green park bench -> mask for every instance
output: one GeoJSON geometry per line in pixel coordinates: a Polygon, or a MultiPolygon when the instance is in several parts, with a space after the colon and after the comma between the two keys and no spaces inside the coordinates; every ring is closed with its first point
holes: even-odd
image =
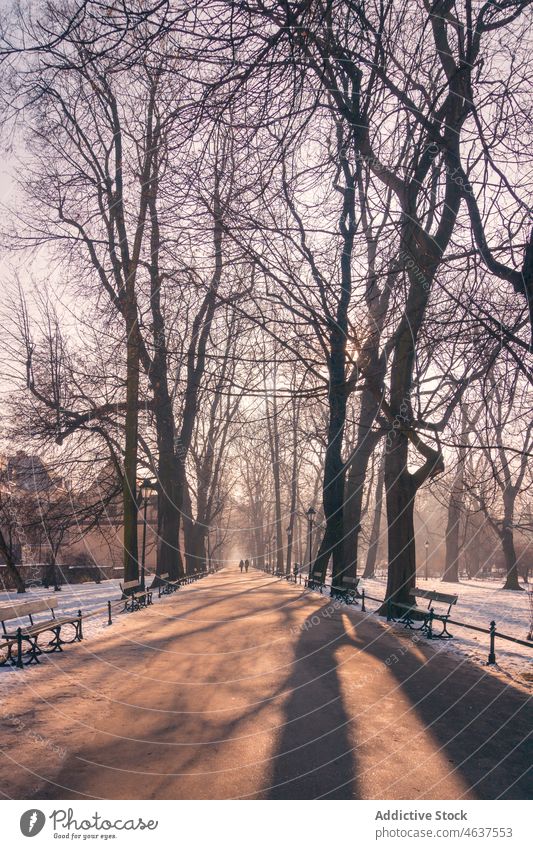
{"type": "Polygon", "coordinates": [[[313,590],[319,590],[322,594],[325,584],[322,578],[322,574],[321,570],[316,570],[308,577],[307,582],[307,588],[313,590]]]}
{"type": "Polygon", "coordinates": [[[182,579],[169,580],[169,573],[164,573],[158,576],[159,581],[158,588],[158,598],[165,594],[171,594],[176,591],[180,589],[182,583],[182,579]]]}
{"type": "Polygon", "coordinates": [[[357,589],[360,579],[352,576],[343,575],[340,582],[334,584],[332,583],[330,595],[333,598],[339,599],[343,601],[347,604],[356,604],[358,595],[357,589]]]}
{"type": "Polygon", "coordinates": [[[20,668],[33,662],[39,663],[39,655],[62,650],[62,645],[82,640],[82,615],[81,610],[74,614],[56,617],[55,610],[58,603],[58,598],[49,598],[15,604],[0,606],[0,620],[2,627],[0,658],[0,666],[10,662],[20,668]],[[73,626],[73,636],[65,640],[63,629],[67,626],[73,626]],[[33,616],[41,613],[46,613],[48,618],[35,622],[33,616]],[[53,635],[45,644],[38,642],[43,634],[53,635]],[[22,619],[27,619],[26,623],[21,624],[22,619]]]}
{"type": "MultiPolygon", "coordinates": [[[[398,621],[407,628],[424,631],[429,639],[434,638],[453,638],[447,629],[447,624],[450,617],[451,607],[457,603],[458,596],[418,588],[414,588],[412,592],[413,602],[404,604],[394,604],[395,608],[399,608],[404,610],[398,621]],[[433,627],[435,622],[441,623],[441,632],[435,635],[433,627]],[[428,603],[427,607],[420,607],[415,599],[425,599],[428,603]],[[441,610],[435,610],[435,604],[444,606],[441,610]],[[417,627],[415,622],[421,622],[417,627]]],[[[394,618],[389,615],[389,619],[394,618]]]]}
{"type": "Polygon", "coordinates": [[[120,586],[124,599],[124,612],[133,612],[139,610],[152,604],[152,592],[147,589],[143,589],[137,580],[121,583],[120,586]]]}

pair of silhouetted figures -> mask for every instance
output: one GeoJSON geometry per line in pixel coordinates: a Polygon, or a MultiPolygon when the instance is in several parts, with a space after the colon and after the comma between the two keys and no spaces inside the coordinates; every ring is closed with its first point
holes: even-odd
{"type": "Polygon", "coordinates": [[[241,559],[239,563],[239,567],[241,574],[244,570],[247,573],[249,569],[250,564],[248,558],[244,561],[241,559]]]}

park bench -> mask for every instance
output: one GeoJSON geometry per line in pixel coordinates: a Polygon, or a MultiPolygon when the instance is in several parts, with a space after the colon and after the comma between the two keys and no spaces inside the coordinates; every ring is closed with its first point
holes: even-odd
{"type": "Polygon", "coordinates": [[[146,589],[142,589],[138,581],[136,580],[119,584],[124,598],[124,612],[133,612],[152,604],[152,592],[146,589]]]}
{"type": "Polygon", "coordinates": [[[424,631],[428,639],[437,638],[452,638],[453,635],[448,632],[447,625],[450,615],[451,607],[457,603],[459,596],[416,588],[412,592],[413,602],[409,604],[396,604],[395,607],[405,609],[399,620],[407,628],[424,631]],[[441,633],[435,634],[433,628],[434,622],[439,622],[441,626],[441,633]],[[418,598],[428,601],[427,607],[421,607],[416,603],[418,598]],[[435,610],[434,604],[443,605],[442,610],[435,610]],[[417,621],[421,622],[417,629],[414,623],[417,621]]]}
{"type": "Polygon", "coordinates": [[[82,640],[82,615],[81,610],[74,614],[56,617],[55,610],[58,603],[58,598],[49,598],[14,604],[0,606],[0,619],[3,632],[1,636],[3,651],[0,657],[0,666],[10,662],[21,668],[32,662],[39,663],[38,655],[62,650],[62,645],[82,640]],[[73,636],[69,639],[64,639],[62,629],[69,624],[74,629],[73,636]],[[39,645],[39,638],[47,633],[53,636],[45,645],[39,645]],[[34,616],[45,612],[48,617],[40,621],[34,621],[34,616]],[[29,621],[25,624],[21,622],[24,617],[29,621]]]}
{"type": "Polygon", "coordinates": [[[169,580],[169,573],[165,573],[157,576],[159,580],[158,589],[158,597],[160,597],[164,594],[171,594],[176,591],[179,590],[182,582],[181,579],[169,580]]]}
{"type": "Polygon", "coordinates": [[[322,589],[326,586],[322,578],[322,572],[319,570],[314,572],[307,578],[307,588],[313,590],[319,589],[322,594],[322,589]]]}
{"type": "Polygon", "coordinates": [[[343,575],[341,579],[340,583],[332,584],[330,594],[332,598],[340,599],[347,604],[356,604],[358,595],[357,589],[360,579],[352,576],[343,575]]]}

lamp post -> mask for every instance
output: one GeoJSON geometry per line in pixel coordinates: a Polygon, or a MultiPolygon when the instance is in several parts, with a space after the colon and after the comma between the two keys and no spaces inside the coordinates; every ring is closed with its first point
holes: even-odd
{"type": "Polygon", "coordinates": [[[270,571],[270,538],[267,538],[266,547],[267,559],[266,568],[266,572],[269,573],[270,571]]]}
{"type": "Polygon", "coordinates": [[[155,485],[153,481],[149,479],[143,479],[140,489],[140,495],[143,502],[143,526],[142,549],[141,567],[140,586],[143,591],[145,588],[145,566],[146,544],[147,512],[147,506],[150,492],[156,489],[155,485]]]}
{"type": "Polygon", "coordinates": [[[427,582],[428,578],[428,556],[429,542],[426,538],[425,545],[425,579],[427,582]]]}
{"type": "Polygon", "coordinates": [[[312,546],[312,541],[313,523],[316,512],[312,506],[310,506],[306,513],[308,524],[308,573],[310,579],[311,577],[312,546]]]}

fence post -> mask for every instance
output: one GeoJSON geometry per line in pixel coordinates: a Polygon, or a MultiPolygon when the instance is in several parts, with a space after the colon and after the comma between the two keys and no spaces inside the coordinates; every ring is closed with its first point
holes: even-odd
{"type": "Polygon", "coordinates": [[[22,634],[20,626],[17,630],[17,650],[18,652],[16,666],[21,669],[23,668],[22,653],[22,634]]]}
{"type": "Polygon", "coordinates": [[[434,613],[432,608],[430,608],[429,613],[428,627],[427,636],[428,639],[432,639],[433,634],[432,633],[433,621],[434,613]]]}
{"type": "Polygon", "coordinates": [[[80,642],[83,638],[82,621],[82,613],[81,609],[78,610],[79,624],[79,629],[78,633],[80,642]]]}
{"type": "Polygon", "coordinates": [[[109,626],[112,625],[111,603],[111,602],[109,599],[107,603],[108,611],[108,624],[109,626]]]}
{"type": "Polygon", "coordinates": [[[361,598],[361,610],[362,612],[366,612],[365,603],[365,591],[366,590],[362,589],[361,598]]]}
{"type": "Polygon", "coordinates": [[[495,648],[495,641],[496,623],[493,619],[490,624],[490,647],[487,665],[492,665],[496,663],[495,648]]]}

